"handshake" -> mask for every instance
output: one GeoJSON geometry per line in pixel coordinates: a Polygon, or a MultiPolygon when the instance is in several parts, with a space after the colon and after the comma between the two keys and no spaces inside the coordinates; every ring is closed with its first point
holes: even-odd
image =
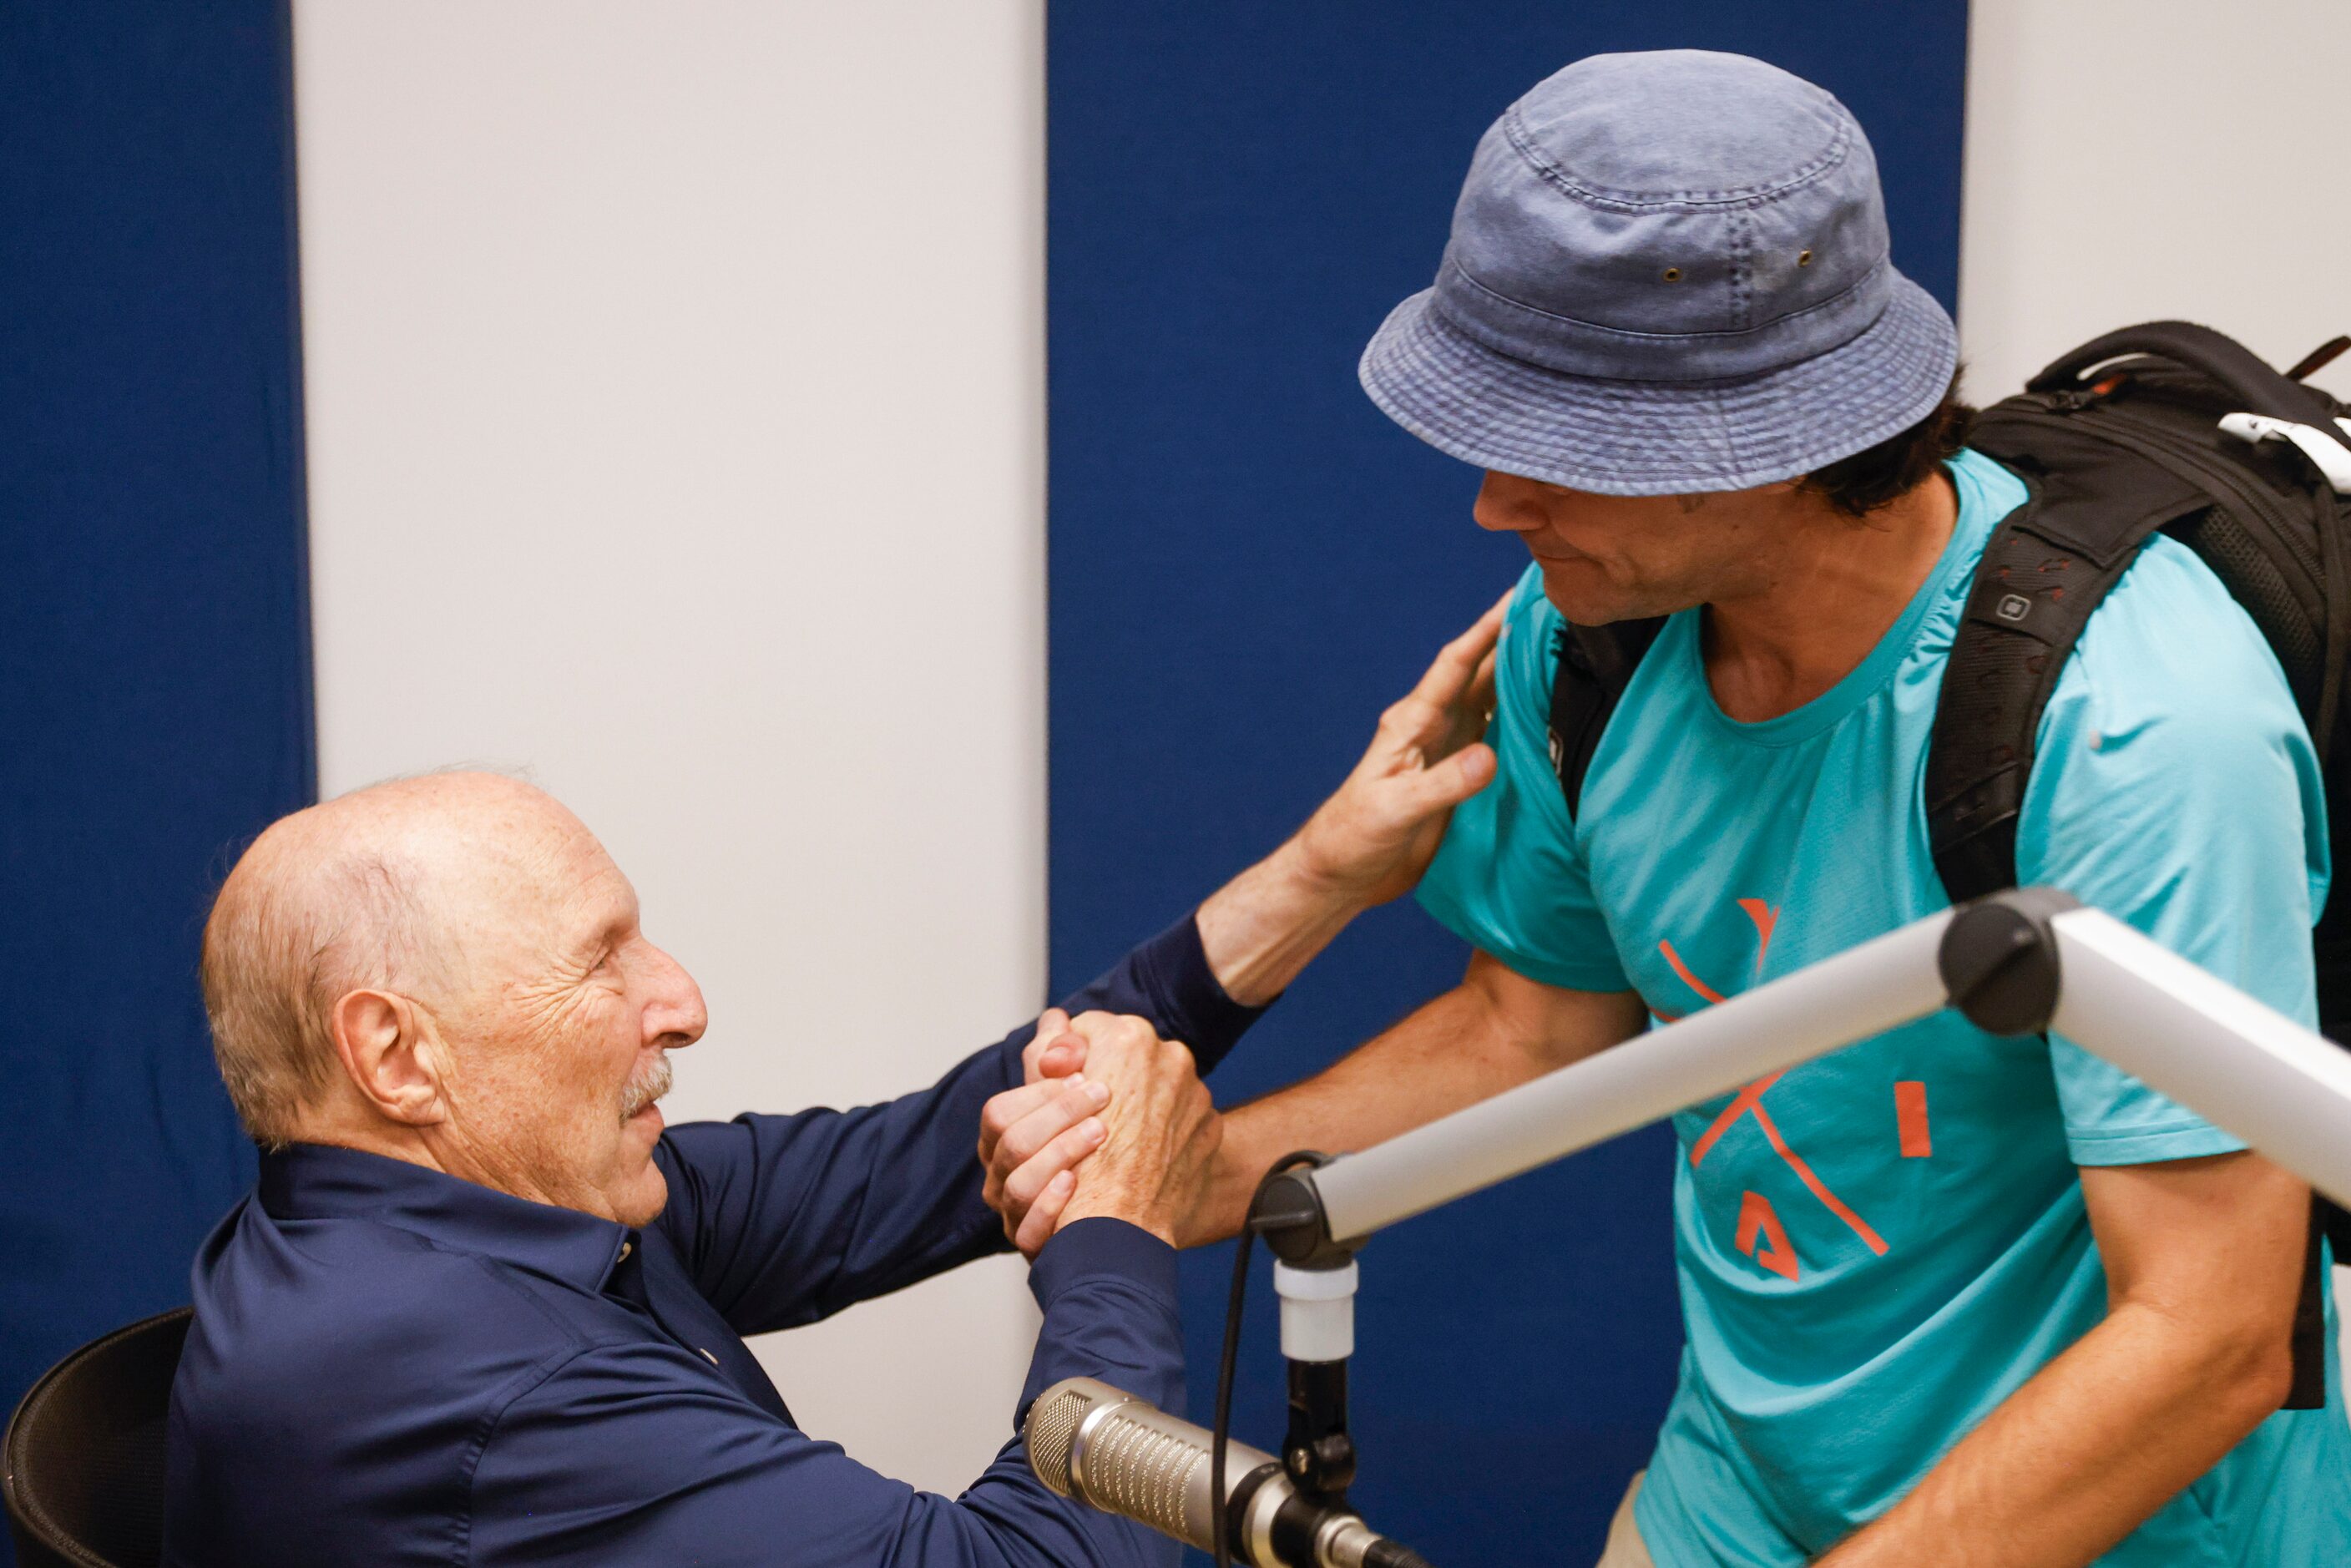
{"type": "Polygon", "coordinates": [[[984,1108],[978,1149],[986,1201],[1001,1217],[1008,1238],[1032,1260],[1061,1226],[1088,1217],[1120,1218],[1175,1245],[1204,1203],[1222,1138],[1222,1124],[1186,1044],[1161,1039],[1151,1024],[1139,1018],[1091,1011],[1072,1019],[1059,1009],[1047,1010],[1023,1056],[1024,1083],[991,1098],[984,1108]]]}

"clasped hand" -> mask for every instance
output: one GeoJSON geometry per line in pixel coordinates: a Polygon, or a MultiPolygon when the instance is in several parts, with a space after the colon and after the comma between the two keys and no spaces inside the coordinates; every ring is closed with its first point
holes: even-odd
{"type": "Polygon", "coordinates": [[[987,1202],[1001,1215],[1007,1237],[1032,1260],[1061,1225],[1092,1216],[1120,1218],[1173,1243],[1180,1222],[1197,1203],[1223,1130],[1186,1045],[1161,1039],[1150,1023],[1138,1018],[1091,1011],[1073,1019],[1059,1009],[1046,1011],[1023,1058],[1024,1083],[990,1099],[984,1109],[978,1148],[987,1202]]]}

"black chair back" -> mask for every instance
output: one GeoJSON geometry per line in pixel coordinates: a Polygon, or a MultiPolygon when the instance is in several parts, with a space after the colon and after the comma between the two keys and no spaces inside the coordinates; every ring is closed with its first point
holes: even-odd
{"type": "Polygon", "coordinates": [[[186,1307],[126,1326],[78,1349],[43,1375],[16,1409],[0,1446],[0,1490],[21,1568],[155,1568],[161,1557],[166,1422],[171,1389],[193,1313],[186,1307]]]}

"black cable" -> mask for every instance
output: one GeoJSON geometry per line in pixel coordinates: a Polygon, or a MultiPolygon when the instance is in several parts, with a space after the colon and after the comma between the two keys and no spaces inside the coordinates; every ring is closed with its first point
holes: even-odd
{"type": "Polygon", "coordinates": [[[1210,1492],[1215,1568],[1232,1568],[1226,1475],[1232,1399],[1241,1331],[1242,1315],[1254,1230],[1246,1219],[1236,1241],[1235,1265],[1230,1285],[1212,1427],[1210,1492]]]}

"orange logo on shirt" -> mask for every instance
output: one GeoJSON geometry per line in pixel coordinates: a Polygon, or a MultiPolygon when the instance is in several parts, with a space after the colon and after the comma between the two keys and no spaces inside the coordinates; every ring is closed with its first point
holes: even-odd
{"type": "Polygon", "coordinates": [[[1799,1265],[1786,1233],[1769,1200],[1752,1190],[1744,1193],[1734,1244],[1740,1251],[1754,1258],[1760,1265],[1794,1282],[1799,1277],[1799,1265]],[[1770,1243],[1759,1253],[1758,1232],[1770,1243]]]}
{"type": "MultiPolygon", "coordinates": [[[[1809,1191],[1844,1224],[1876,1255],[1883,1256],[1890,1249],[1882,1237],[1834,1193],[1787,1142],[1762,1103],[1763,1096],[1785,1075],[1785,1069],[1749,1084],[1729,1103],[1691,1148],[1691,1164],[1696,1168],[1740,1118],[1750,1115],[1771,1148],[1809,1191]]],[[[1735,1241],[1739,1250],[1755,1258],[1760,1264],[1792,1281],[1798,1277],[1797,1259],[1774,1210],[1760,1194],[1745,1193],[1735,1241]],[[1758,1231],[1771,1244],[1765,1251],[1756,1251],[1758,1231]]],[[[1735,901],[1756,926],[1760,941],[1755,970],[1760,977],[1780,911],[1761,899],[1744,898],[1735,901]]],[[[1727,999],[1691,971],[1668,941],[1659,940],[1659,951],[1678,977],[1708,1004],[1727,999]]],[[[1674,1016],[1659,1011],[1658,1016],[1671,1022],[1674,1016]]],[[[1923,1124],[1923,1098],[1918,1120],[1923,1124]]]]}

